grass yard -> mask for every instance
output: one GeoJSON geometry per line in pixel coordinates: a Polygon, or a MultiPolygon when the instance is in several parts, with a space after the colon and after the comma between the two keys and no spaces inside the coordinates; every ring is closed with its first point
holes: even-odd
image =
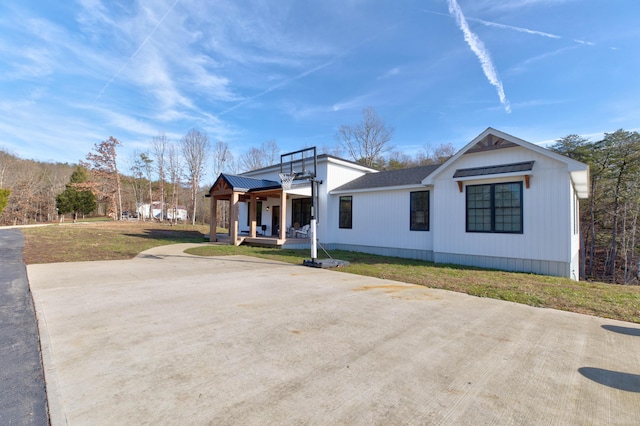
{"type": "Polygon", "coordinates": [[[44,227],[22,228],[26,241],[24,253],[25,263],[30,264],[102,260],[117,260],[134,258],[140,252],[157,246],[178,243],[200,243],[205,241],[204,235],[209,232],[209,225],[170,225],[166,223],[130,221],[110,222],[91,221],[85,222],[58,224],[44,227]]]}
{"type": "MultiPolygon", "coordinates": [[[[445,265],[407,259],[395,258],[353,252],[331,251],[331,256],[337,259],[350,261],[350,266],[338,269],[343,272],[388,279],[469,294],[476,296],[504,300],[539,307],[550,308],[633,322],[640,323],[640,287],[588,282],[576,282],[568,279],[538,275],[488,270],[454,265],[445,265]]],[[[207,245],[202,247],[187,249],[188,253],[205,256],[214,256],[238,254],[264,258],[292,263],[302,263],[302,259],[309,258],[309,250],[283,250],[243,246],[237,247],[226,245],[207,245]]]]}
{"type": "MultiPolygon", "coordinates": [[[[332,257],[352,263],[340,271],[416,284],[540,307],[557,309],[640,323],[640,287],[588,282],[577,282],[562,278],[488,270],[452,265],[444,265],[406,259],[392,258],[361,253],[331,251],[332,257]]],[[[122,221],[69,224],[23,229],[26,239],[24,255],[26,264],[61,262],[128,259],[147,249],[166,244],[190,242],[201,243],[209,229],[206,225],[172,225],[152,222],[122,221]]],[[[204,245],[187,251],[192,254],[207,256],[242,255],[253,256],[297,264],[309,256],[309,250],[286,250],[259,247],[220,245],[204,245]]]]}

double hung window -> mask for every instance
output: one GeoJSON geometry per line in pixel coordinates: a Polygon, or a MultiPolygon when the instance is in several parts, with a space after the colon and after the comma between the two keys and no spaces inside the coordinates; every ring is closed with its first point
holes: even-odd
{"type": "Polygon", "coordinates": [[[410,230],[415,231],[429,231],[429,191],[410,192],[410,230]]]}
{"type": "Polygon", "coordinates": [[[339,228],[348,229],[352,229],[352,196],[341,196],[339,200],[339,228]]]}

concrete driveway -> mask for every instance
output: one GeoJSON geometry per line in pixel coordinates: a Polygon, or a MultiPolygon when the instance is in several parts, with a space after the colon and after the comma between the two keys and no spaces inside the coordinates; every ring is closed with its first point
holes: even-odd
{"type": "Polygon", "coordinates": [[[28,273],[35,299],[40,328],[52,424],[547,424],[632,424],[640,420],[640,325],[582,315],[536,308],[394,282],[240,256],[205,258],[182,254],[185,244],[152,249],[133,260],[28,266],[28,273]]]}

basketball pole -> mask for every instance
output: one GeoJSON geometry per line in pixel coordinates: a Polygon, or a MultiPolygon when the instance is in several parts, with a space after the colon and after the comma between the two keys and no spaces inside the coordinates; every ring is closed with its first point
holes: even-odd
{"type": "Polygon", "coordinates": [[[316,209],[315,202],[316,181],[314,177],[310,179],[311,185],[311,218],[310,222],[311,254],[311,261],[313,264],[317,264],[317,250],[316,227],[317,227],[315,209],[316,209]]]}

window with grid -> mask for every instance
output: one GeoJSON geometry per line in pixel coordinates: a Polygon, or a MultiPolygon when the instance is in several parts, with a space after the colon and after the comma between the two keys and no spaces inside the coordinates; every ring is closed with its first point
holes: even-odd
{"type": "Polygon", "coordinates": [[[415,231],[429,231],[429,191],[410,192],[410,230],[415,231]]]}
{"type": "Polygon", "coordinates": [[[470,185],[466,187],[466,232],[522,233],[523,220],[522,207],[522,182],[505,183],[478,185],[470,185]]]}
{"type": "Polygon", "coordinates": [[[341,196],[339,202],[339,228],[350,229],[352,228],[352,196],[341,196]]]}

